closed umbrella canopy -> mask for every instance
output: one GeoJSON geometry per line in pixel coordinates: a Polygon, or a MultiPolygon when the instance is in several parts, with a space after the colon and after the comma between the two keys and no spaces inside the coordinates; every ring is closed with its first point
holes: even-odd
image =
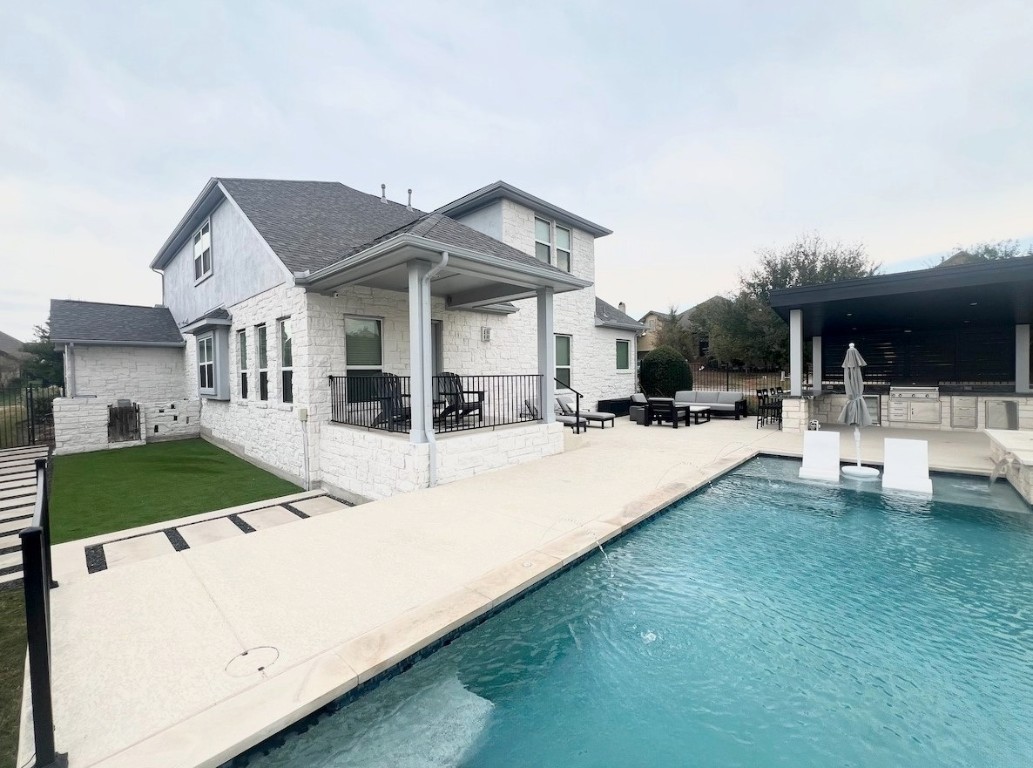
{"type": "Polygon", "coordinates": [[[869,426],[874,423],[863,396],[864,386],[861,369],[866,363],[852,343],[850,343],[843,364],[845,389],[848,401],[842,410],[838,418],[839,423],[858,426],[869,426]]]}

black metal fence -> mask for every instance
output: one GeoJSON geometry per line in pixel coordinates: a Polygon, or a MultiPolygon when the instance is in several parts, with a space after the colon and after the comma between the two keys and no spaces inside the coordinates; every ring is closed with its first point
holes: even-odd
{"type": "MultiPolygon", "coordinates": [[[[540,376],[527,374],[507,375],[463,375],[444,373],[432,377],[432,407],[434,432],[439,434],[536,421],[539,411],[540,376]]],[[[391,432],[409,432],[412,420],[412,383],[410,377],[391,374],[376,373],[369,375],[329,376],[332,422],[391,432]]]]}
{"type": "Polygon", "coordinates": [[[746,400],[749,413],[754,414],[758,412],[757,390],[768,390],[783,387],[788,389],[788,380],[781,371],[749,371],[718,368],[701,368],[693,371],[693,390],[730,391],[741,392],[746,400]]]}
{"type": "Polygon", "coordinates": [[[50,590],[58,586],[53,579],[51,556],[51,541],[49,511],[50,482],[47,459],[36,459],[36,502],[30,525],[20,532],[29,670],[29,679],[33,721],[35,752],[35,768],[68,765],[65,756],[57,753],[55,748],[51,670],[51,627],[50,590]]]}
{"type": "Polygon", "coordinates": [[[0,449],[36,445],[53,444],[54,435],[53,418],[53,399],[62,395],[62,387],[33,384],[27,386],[19,382],[14,382],[0,387],[0,449]]]}

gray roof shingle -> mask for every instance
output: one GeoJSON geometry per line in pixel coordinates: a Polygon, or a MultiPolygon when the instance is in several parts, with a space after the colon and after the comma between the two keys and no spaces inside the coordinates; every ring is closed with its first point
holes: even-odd
{"type": "Polygon", "coordinates": [[[596,304],[595,315],[598,322],[602,325],[632,330],[639,329],[644,329],[644,325],[608,303],[596,296],[596,304]]]}
{"type": "Polygon", "coordinates": [[[347,253],[384,235],[421,218],[425,213],[353,189],[337,182],[296,181],[219,178],[220,182],[273,250],[292,272],[314,271],[338,261],[347,253]]]}
{"type": "Polygon", "coordinates": [[[51,303],[50,316],[50,334],[53,341],[88,341],[127,344],[137,343],[147,345],[177,345],[183,343],[183,338],[168,307],[141,306],[54,299],[51,303]]]}

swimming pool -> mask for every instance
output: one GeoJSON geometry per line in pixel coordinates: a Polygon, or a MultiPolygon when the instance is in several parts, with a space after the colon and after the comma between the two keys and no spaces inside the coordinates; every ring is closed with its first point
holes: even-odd
{"type": "Polygon", "coordinates": [[[804,766],[1026,766],[1033,757],[1033,516],[1008,486],[952,476],[935,478],[934,501],[885,495],[863,486],[834,488],[795,480],[798,462],[757,458],[557,578],[428,658],[267,753],[250,756],[253,768],[355,766],[804,766]]]}

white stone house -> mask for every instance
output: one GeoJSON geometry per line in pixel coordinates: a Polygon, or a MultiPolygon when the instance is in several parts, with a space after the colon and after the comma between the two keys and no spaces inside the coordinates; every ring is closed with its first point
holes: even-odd
{"type": "Polygon", "coordinates": [[[562,428],[552,417],[556,380],[582,394],[585,408],[633,393],[638,322],[594,296],[594,239],[611,233],[604,227],[499,181],[428,214],[336,183],[229,179],[211,179],[150,263],[163,279],[163,306],[148,308],[55,301],[52,306],[52,337],[65,348],[68,397],[55,405],[58,452],[105,447],[96,420],[114,399],[141,403],[142,440],[198,432],[206,438],[306,487],[321,485],[348,498],[379,498],[562,451],[562,428]]]}

